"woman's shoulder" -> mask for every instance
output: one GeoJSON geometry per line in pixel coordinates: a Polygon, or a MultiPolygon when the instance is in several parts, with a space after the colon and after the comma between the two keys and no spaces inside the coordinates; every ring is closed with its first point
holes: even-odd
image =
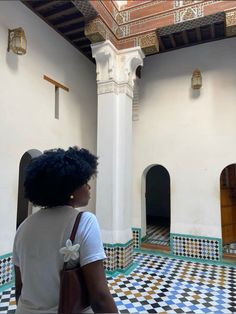
{"type": "Polygon", "coordinates": [[[91,221],[89,222],[97,221],[95,214],[89,211],[83,211],[82,214],[83,212],[81,219],[81,221],[86,222],[91,221]]]}
{"type": "Polygon", "coordinates": [[[84,211],[81,218],[81,222],[79,227],[78,230],[79,233],[86,234],[87,232],[91,232],[93,229],[93,231],[99,228],[98,226],[98,222],[96,217],[94,213],[88,211],[84,211]]]}

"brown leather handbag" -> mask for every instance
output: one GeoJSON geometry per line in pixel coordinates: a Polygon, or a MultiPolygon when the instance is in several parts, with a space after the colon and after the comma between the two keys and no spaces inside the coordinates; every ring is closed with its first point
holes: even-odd
{"type": "MultiPolygon", "coordinates": [[[[90,305],[89,295],[80,265],[79,265],[74,268],[70,269],[66,269],[67,263],[65,262],[62,269],[60,273],[60,292],[59,303],[58,314],[79,314],[84,309],[90,305]]],[[[81,217],[83,212],[80,212],[77,216],[75,222],[70,238],[71,242],[73,243],[75,238],[76,232],[78,228],[81,217]]]]}

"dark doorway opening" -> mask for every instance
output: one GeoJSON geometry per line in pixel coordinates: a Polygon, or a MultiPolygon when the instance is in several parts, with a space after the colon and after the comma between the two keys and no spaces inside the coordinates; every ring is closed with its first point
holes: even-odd
{"type": "Polygon", "coordinates": [[[169,247],[170,241],[170,177],[168,171],[163,166],[159,165],[155,165],[147,171],[146,180],[146,213],[147,233],[144,242],[149,244],[169,247]]]}
{"type": "Polygon", "coordinates": [[[33,158],[37,157],[42,154],[39,150],[33,149],[24,153],[22,157],[21,158],[19,168],[19,174],[18,193],[17,212],[17,216],[16,229],[32,212],[32,205],[29,201],[29,200],[24,197],[24,188],[25,172],[27,167],[33,158]]]}
{"type": "Polygon", "coordinates": [[[220,178],[221,203],[221,214],[222,234],[223,254],[227,256],[228,255],[232,255],[236,256],[236,164],[231,164],[223,169],[220,178]]]}

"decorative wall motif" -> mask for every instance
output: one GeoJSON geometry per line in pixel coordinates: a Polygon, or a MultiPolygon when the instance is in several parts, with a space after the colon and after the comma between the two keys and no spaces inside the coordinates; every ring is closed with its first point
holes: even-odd
{"type": "Polygon", "coordinates": [[[79,0],[72,0],[72,2],[84,16],[86,21],[90,20],[95,18],[98,14],[89,1],[79,0]]]}
{"type": "Polygon", "coordinates": [[[227,37],[234,36],[236,35],[236,10],[228,12],[225,13],[226,25],[226,35],[227,37]]]}
{"type": "Polygon", "coordinates": [[[225,19],[225,13],[223,12],[219,12],[214,14],[202,17],[203,18],[195,19],[191,20],[180,23],[175,24],[160,28],[157,31],[158,36],[164,36],[169,35],[173,33],[181,32],[187,30],[193,29],[199,27],[206,26],[210,24],[213,24],[223,22],[225,19]]]}
{"type": "Polygon", "coordinates": [[[12,255],[10,254],[8,254],[1,257],[0,258],[0,287],[5,285],[11,282],[12,282],[13,278],[13,270],[12,255]]]}
{"type": "Polygon", "coordinates": [[[104,266],[107,271],[124,270],[131,266],[131,265],[133,261],[133,241],[131,240],[125,244],[104,244],[104,248],[107,258],[104,262],[104,266]]]}
{"type": "Polygon", "coordinates": [[[203,5],[204,4],[200,3],[197,5],[193,6],[182,9],[174,12],[174,22],[177,23],[183,22],[189,20],[195,19],[198,18],[203,17],[203,5]]]}
{"type": "Polygon", "coordinates": [[[118,25],[125,24],[123,23],[128,23],[130,19],[129,12],[130,11],[125,11],[121,12],[117,11],[118,12],[114,12],[114,17],[118,25]]]}
{"type": "Polygon", "coordinates": [[[132,228],[133,240],[133,248],[140,248],[141,240],[141,228],[132,228]]]}
{"type": "Polygon", "coordinates": [[[117,46],[117,42],[118,42],[114,34],[113,33],[101,19],[102,18],[97,17],[97,18],[93,20],[86,23],[84,30],[85,36],[93,43],[95,43],[102,42],[106,40],[110,40],[111,41],[113,45],[117,46]]]}
{"type": "MultiPolygon", "coordinates": [[[[97,11],[102,20],[106,22],[106,36],[103,32],[102,37],[97,34],[94,36],[91,35],[87,37],[94,42],[102,41],[105,38],[111,40],[117,49],[122,49],[134,47],[141,44],[143,45],[143,50],[146,55],[158,53],[159,51],[159,42],[150,45],[146,45],[147,40],[156,37],[152,34],[164,28],[171,27],[184,22],[193,21],[213,15],[229,10],[235,10],[234,1],[226,1],[222,4],[225,1],[219,0],[179,0],[171,1],[155,0],[147,2],[142,5],[128,7],[124,10],[119,11],[115,5],[110,2],[105,0],[99,1],[90,1],[91,4],[97,11]]],[[[234,24],[228,26],[227,32],[227,36],[233,36],[236,32],[234,24]]],[[[234,19],[234,12],[227,15],[229,16],[229,22],[234,19]]]]}
{"type": "Polygon", "coordinates": [[[128,36],[130,34],[130,30],[129,25],[124,25],[126,26],[115,26],[113,29],[114,34],[116,35],[118,39],[128,36]]]}
{"type": "Polygon", "coordinates": [[[159,50],[159,45],[157,39],[156,32],[151,32],[153,33],[149,33],[143,36],[139,37],[139,44],[146,56],[147,55],[157,53],[159,50]]]}
{"type": "Polygon", "coordinates": [[[200,2],[200,0],[175,0],[174,3],[174,8],[177,8],[182,7],[186,5],[190,5],[190,4],[192,5],[198,2],[200,2]]]}
{"type": "Polygon", "coordinates": [[[218,261],[222,258],[220,256],[221,240],[219,239],[214,239],[202,237],[194,237],[190,236],[182,235],[171,234],[171,247],[173,255],[184,257],[205,260],[218,261]]]}
{"type": "Polygon", "coordinates": [[[84,32],[87,38],[93,43],[100,42],[106,40],[108,31],[105,27],[104,23],[98,18],[95,19],[89,22],[85,25],[84,32]]]}
{"type": "Polygon", "coordinates": [[[105,270],[109,271],[113,271],[117,269],[116,251],[116,247],[113,247],[105,245],[104,246],[105,253],[107,257],[104,261],[104,266],[105,270]]]}
{"type": "Polygon", "coordinates": [[[138,121],[139,119],[139,80],[137,77],[134,83],[133,94],[133,101],[132,108],[133,106],[132,115],[132,120],[134,121],[138,121]]]}
{"type": "Polygon", "coordinates": [[[97,89],[97,94],[99,95],[109,93],[114,93],[118,95],[119,94],[124,93],[131,98],[133,97],[133,89],[129,86],[131,85],[125,84],[117,84],[117,83],[113,81],[114,82],[107,82],[98,84],[97,89]]]}
{"type": "Polygon", "coordinates": [[[235,11],[227,12],[226,13],[226,20],[227,26],[229,26],[236,25],[236,9],[235,11]]]}
{"type": "Polygon", "coordinates": [[[98,95],[101,94],[113,92],[117,94],[122,93],[126,93],[129,97],[133,97],[133,91],[134,81],[136,78],[136,70],[138,66],[143,65],[143,61],[144,55],[140,47],[130,49],[120,50],[116,49],[108,40],[103,43],[91,46],[92,50],[93,56],[96,60],[98,92],[98,95]]]}

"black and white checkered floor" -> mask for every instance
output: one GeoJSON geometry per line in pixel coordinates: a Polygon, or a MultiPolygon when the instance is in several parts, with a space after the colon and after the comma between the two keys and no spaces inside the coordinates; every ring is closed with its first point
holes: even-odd
{"type": "MultiPolygon", "coordinates": [[[[202,263],[191,262],[148,254],[135,253],[135,262],[137,266],[128,276],[121,274],[115,277],[108,277],[109,287],[120,312],[123,313],[215,313],[232,313],[236,312],[236,268],[227,266],[200,264],[202,263]]],[[[14,299],[14,288],[3,292],[0,296],[0,313],[14,313],[15,304],[14,299]]]]}

